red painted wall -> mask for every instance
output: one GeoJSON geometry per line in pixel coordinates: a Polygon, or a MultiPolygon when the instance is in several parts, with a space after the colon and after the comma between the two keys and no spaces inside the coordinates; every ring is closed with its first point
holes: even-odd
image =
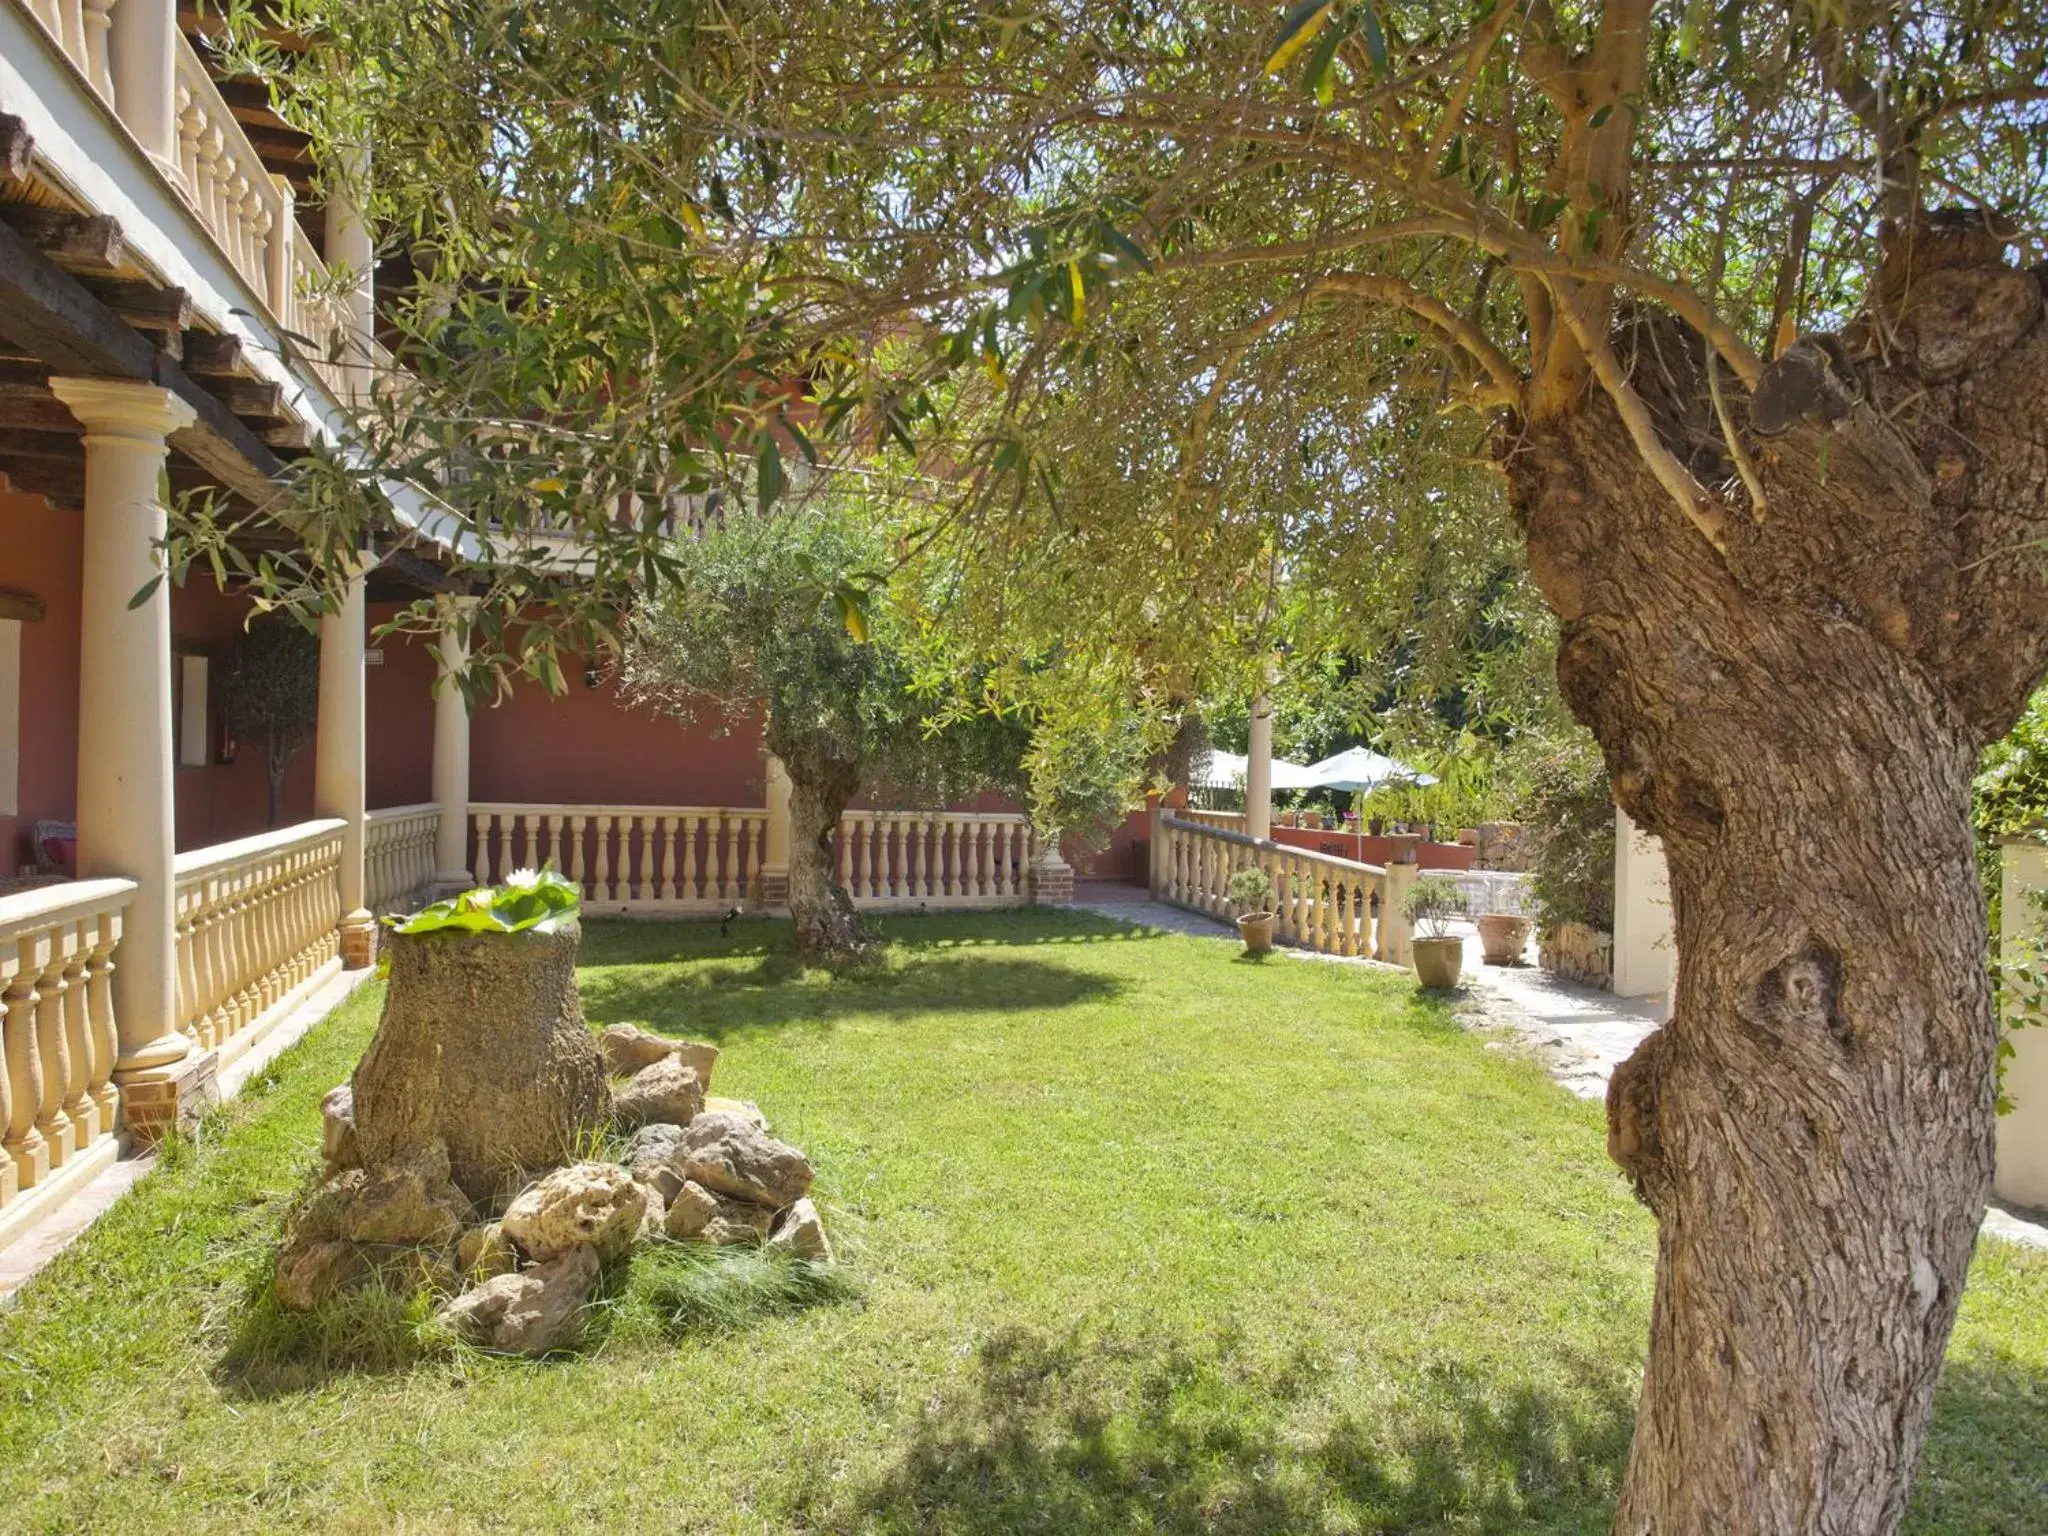
{"type": "Polygon", "coordinates": [[[367,615],[366,662],[366,806],[371,809],[422,803],[432,800],[433,685],[437,669],[426,637],[409,633],[379,634],[379,628],[399,612],[399,604],[373,604],[367,615]]]}
{"type": "MultiPolygon", "coordinates": [[[[233,762],[175,769],[176,847],[181,851],[213,845],[264,831],[269,824],[264,744],[260,741],[238,741],[233,762]]],[[[173,590],[171,605],[173,653],[205,655],[209,660],[209,713],[218,722],[218,681],[244,635],[250,604],[243,594],[221,591],[209,575],[194,573],[184,587],[173,590]]],[[[286,773],[279,825],[289,825],[312,816],[315,745],[310,738],[291,760],[286,773]]],[[[218,742],[218,724],[209,734],[218,742]]]]}
{"type": "Polygon", "coordinates": [[[28,834],[37,819],[69,821],[74,815],[78,716],[77,702],[80,630],[82,520],[77,513],[55,511],[40,497],[0,490],[0,587],[29,594],[44,602],[44,618],[22,624],[17,815],[0,817],[0,876],[13,875],[26,855],[28,834]]]}
{"type": "Polygon", "coordinates": [[[626,704],[608,679],[588,687],[580,664],[565,664],[567,692],[554,698],[532,682],[518,687],[502,703],[477,709],[471,720],[470,799],[475,802],[611,805],[693,805],[760,806],[765,792],[758,723],[749,719],[729,728],[706,722],[688,725],[672,717],[626,704]]]}

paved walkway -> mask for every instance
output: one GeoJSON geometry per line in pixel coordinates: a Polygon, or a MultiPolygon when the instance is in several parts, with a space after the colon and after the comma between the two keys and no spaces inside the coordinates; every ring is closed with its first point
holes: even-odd
{"type": "MultiPolygon", "coordinates": [[[[1506,1040],[1536,1056],[1556,1080],[1579,1097],[1603,1101],[1612,1072],[1663,1019],[1660,1005],[1620,998],[1600,989],[1563,981],[1536,966],[1506,967],[1483,964],[1476,931],[1465,930],[1466,954],[1460,1012],[1473,1026],[1502,1031],[1506,1040]]],[[[1222,922],[1153,901],[1142,888],[1086,880],[1077,886],[1076,905],[1109,917],[1199,937],[1235,941],[1234,929],[1222,922]]],[[[1985,1214],[1982,1231],[2007,1240],[2048,1249],[2048,1215],[1992,1205],[1985,1214]]],[[[1294,958],[1341,965],[1376,966],[1377,962],[1282,949],[1294,958]]]]}

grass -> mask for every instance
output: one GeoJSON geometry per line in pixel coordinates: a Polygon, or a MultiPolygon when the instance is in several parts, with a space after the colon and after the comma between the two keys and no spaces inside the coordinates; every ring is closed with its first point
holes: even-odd
{"type": "MultiPolygon", "coordinates": [[[[319,1095],[346,1075],[376,1022],[373,989],[296,1047],[0,1316],[0,1528],[27,1531],[439,1531],[582,1529],[867,1532],[1603,1532],[1627,1447],[1650,1289],[1652,1226],[1603,1160],[1600,1113],[1457,1027],[1400,976],[1309,963],[1239,964],[1230,946],[1144,934],[1081,916],[1030,913],[897,921],[883,965],[847,979],[795,971],[775,929],[593,925],[585,941],[584,1002],[593,1022],[638,1021],[722,1045],[717,1091],[754,1099],[818,1164],[820,1201],[858,1295],[786,1296],[782,1280],[666,1251],[610,1291],[584,1355],[534,1364],[430,1347],[416,1314],[373,1300],[356,1316],[294,1325],[271,1308],[261,1280],[285,1200],[317,1160],[319,1095]]],[[[1965,1302],[1911,1527],[1918,1533],[2034,1531],[2048,1469],[2048,1263],[1990,1245],[1965,1302]]]]}

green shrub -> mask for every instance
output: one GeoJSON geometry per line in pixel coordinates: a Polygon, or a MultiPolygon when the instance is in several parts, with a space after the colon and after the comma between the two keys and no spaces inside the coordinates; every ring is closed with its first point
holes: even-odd
{"type": "Polygon", "coordinates": [[[1240,912],[1248,914],[1272,912],[1275,891],[1274,883],[1266,871],[1257,866],[1244,866],[1231,875],[1226,886],[1226,896],[1240,912]]]}
{"type": "Polygon", "coordinates": [[[1613,929],[1614,806],[1604,763],[1589,739],[1567,746],[1537,766],[1517,816],[1532,841],[1531,898],[1538,927],[1548,930],[1574,921],[1605,932],[1613,929]]]}

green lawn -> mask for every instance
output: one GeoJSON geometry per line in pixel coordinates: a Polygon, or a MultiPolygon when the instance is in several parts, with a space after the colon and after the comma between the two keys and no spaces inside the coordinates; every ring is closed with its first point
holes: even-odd
{"type": "MultiPolygon", "coordinates": [[[[1652,1226],[1603,1159],[1601,1114],[1452,1024],[1402,977],[1314,963],[1244,964],[1227,945],[1127,931],[1088,917],[1032,913],[896,921],[887,966],[857,980],[792,975],[776,927],[593,926],[585,939],[584,1002],[593,1023],[640,1020],[724,1047],[716,1091],[754,1098],[819,1167],[818,1191],[860,1296],[718,1334],[668,1335],[639,1282],[614,1301],[583,1358],[534,1365],[460,1353],[381,1370],[276,1369],[247,1348],[283,1200],[317,1162],[319,1095],[345,1076],[376,1022],[373,987],[300,1045],[0,1315],[0,1529],[53,1531],[646,1529],[688,1531],[1068,1532],[1603,1531],[1626,1448],[1650,1289],[1652,1226]]],[[[1912,1529],[1960,1533],[2039,1531],[2048,1461],[2048,1262],[1994,1247],[1980,1257],[1954,1351],[1912,1529]]]]}

